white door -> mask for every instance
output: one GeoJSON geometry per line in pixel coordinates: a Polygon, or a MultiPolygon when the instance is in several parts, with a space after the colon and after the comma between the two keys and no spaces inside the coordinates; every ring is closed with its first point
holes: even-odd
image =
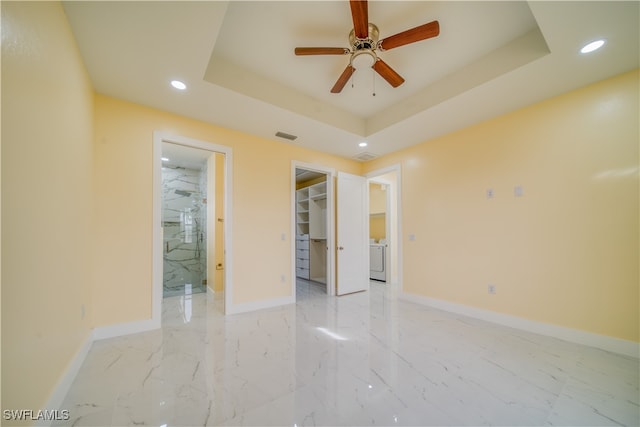
{"type": "Polygon", "coordinates": [[[367,209],[367,183],[366,178],[341,172],[339,171],[337,185],[337,295],[342,295],[362,291],[369,289],[369,257],[367,209]]]}

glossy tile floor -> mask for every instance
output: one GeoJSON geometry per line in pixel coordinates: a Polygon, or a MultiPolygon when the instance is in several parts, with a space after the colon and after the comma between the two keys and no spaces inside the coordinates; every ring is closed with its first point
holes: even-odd
{"type": "Polygon", "coordinates": [[[397,300],[394,288],[374,281],[369,292],[329,299],[315,284],[301,283],[298,287],[298,304],[228,317],[221,315],[221,300],[208,294],[165,298],[162,330],[95,342],[61,409],[70,409],[69,425],[272,425],[295,426],[328,425],[528,425],[618,425],[639,426],[639,360],[496,325],[397,300]]]}

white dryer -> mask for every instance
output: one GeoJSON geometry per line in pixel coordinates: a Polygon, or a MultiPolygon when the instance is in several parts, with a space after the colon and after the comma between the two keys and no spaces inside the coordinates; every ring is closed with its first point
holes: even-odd
{"type": "Polygon", "coordinates": [[[386,262],[385,255],[386,243],[370,243],[370,278],[374,280],[382,281],[386,282],[386,262]]]}

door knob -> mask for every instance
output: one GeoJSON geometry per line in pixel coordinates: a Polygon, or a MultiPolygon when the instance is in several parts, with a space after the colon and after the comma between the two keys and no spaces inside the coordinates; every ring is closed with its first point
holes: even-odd
{"type": "Polygon", "coordinates": [[[338,249],[339,250],[344,250],[344,247],[343,246],[339,246],[338,249]]]}

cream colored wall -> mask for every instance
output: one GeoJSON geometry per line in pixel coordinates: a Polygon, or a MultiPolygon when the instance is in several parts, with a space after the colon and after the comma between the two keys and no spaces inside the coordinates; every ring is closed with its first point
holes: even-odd
{"type": "Polygon", "coordinates": [[[381,239],[386,239],[386,222],[384,214],[380,214],[376,215],[371,215],[369,219],[369,237],[376,240],[376,242],[381,239]]]}
{"type": "Polygon", "coordinates": [[[95,238],[97,261],[94,277],[96,309],[95,326],[101,326],[144,319],[151,316],[152,167],[152,131],[162,131],[231,147],[233,151],[233,208],[232,228],[233,265],[226,263],[225,268],[233,268],[233,304],[284,297],[291,294],[291,239],[291,160],[330,166],[346,172],[359,174],[362,167],[360,163],[305,149],[294,145],[267,140],[97,94],[95,107],[96,193],[100,195],[97,200],[98,228],[95,238]],[[280,240],[281,232],[288,236],[286,241],[280,240]],[[285,274],[285,284],[279,279],[285,274]]]}
{"type": "Polygon", "coordinates": [[[91,327],[92,171],[92,134],[93,92],[60,3],[44,2],[2,2],[2,335],[2,409],[42,409],[67,366],[89,335],[91,327]],[[81,319],[82,304],[86,311],[85,319],[81,319]]]}
{"type": "MultiPolygon", "coordinates": [[[[2,190],[2,144],[2,102],[0,102],[0,409],[3,409],[2,402],[2,390],[3,388],[1,383],[2,371],[2,342],[1,338],[2,324],[2,283],[2,243],[2,196],[1,198],[2,190]]],[[[0,51],[0,81],[1,83],[2,55],[0,51]]],[[[2,98],[2,85],[0,82],[0,101],[2,98]]],[[[0,22],[0,31],[1,31],[3,24],[0,22]]],[[[1,11],[1,3],[0,5],[0,13],[1,11]]]]}
{"type": "Polygon", "coordinates": [[[387,193],[380,188],[380,184],[376,183],[370,182],[369,187],[369,238],[378,240],[386,238],[387,230],[387,223],[385,217],[385,213],[387,209],[387,193]]]}
{"type": "MultiPolygon", "coordinates": [[[[0,335],[1,337],[2,325],[2,297],[1,299],[2,291],[2,234],[2,199],[1,195],[2,181],[2,136],[2,102],[0,102],[0,335]]],[[[4,408],[1,403],[2,401],[2,387],[1,383],[2,371],[2,341],[0,338],[0,409],[4,408]]],[[[1,80],[1,72],[2,68],[1,61],[2,56],[0,53],[0,82],[1,80]]],[[[2,98],[2,86],[0,83],[0,101],[2,98]]],[[[1,29],[1,23],[0,25],[0,31],[1,29]]]]}
{"type": "Polygon", "coordinates": [[[370,206],[369,213],[386,213],[386,191],[381,190],[381,185],[378,183],[369,183],[369,196],[370,206]]]}
{"type": "Polygon", "coordinates": [[[369,213],[378,215],[370,215],[369,222],[369,237],[377,240],[386,238],[386,221],[385,217],[386,207],[386,191],[383,191],[379,183],[369,183],[369,213]]]}
{"type": "Polygon", "coordinates": [[[627,73],[439,138],[368,163],[365,168],[372,171],[393,163],[402,163],[403,239],[403,287],[406,292],[633,341],[639,341],[639,190],[638,181],[639,135],[638,70],[627,73]],[[487,284],[496,284],[496,295],[488,295],[487,284]],[[522,186],[523,197],[514,197],[515,186],[522,186]],[[487,200],[486,191],[493,188],[495,198],[487,200]],[[417,236],[415,241],[408,241],[409,234],[417,236]]]}
{"type": "MultiPolygon", "coordinates": [[[[270,141],[100,95],[94,96],[60,4],[47,2],[2,2],[2,368],[2,409],[41,408],[92,328],[151,317],[152,170],[152,132],[158,130],[230,146],[234,151],[233,198],[233,256],[234,304],[290,295],[290,241],[281,242],[280,233],[290,235],[291,160],[320,164],[358,175],[364,171],[361,164],[288,144],[270,141]],[[81,306],[85,305],[86,317],[81,319],[81,306]],[[287,276],[287,283],[280,283],[280,274],[287,276]]],[[[368,171],[399,162],[403,167],[404,290],[410,292],[638,342],[638,72],[635,71],[368,163],[368,171]],[[513,186],[522,185],[525,196],[513,198],[513,186]],[[487,282],[497,285],[497,295],[489,296],[486,291],[487,282]],[[485,189],[494,188],[495,199],[486,200],[485,189]],[[409,233],[417,236],[415,243],[407,240],[409,233]]]]}

